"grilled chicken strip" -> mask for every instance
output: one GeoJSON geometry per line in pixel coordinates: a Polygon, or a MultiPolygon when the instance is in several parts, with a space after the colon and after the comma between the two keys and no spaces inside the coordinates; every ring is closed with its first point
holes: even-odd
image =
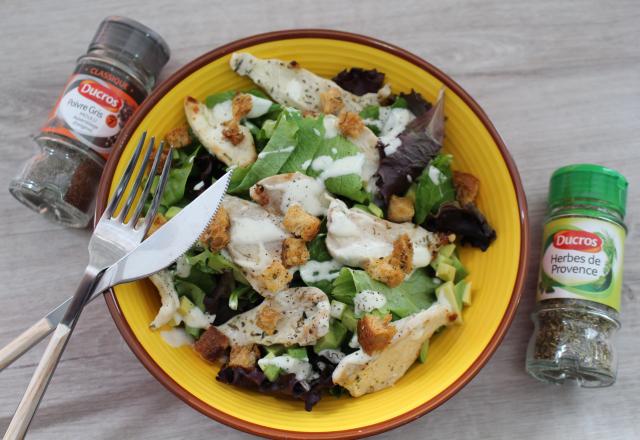
{"type": "Polygon", "coordinates": [[[233,119],[231,101],[222,102],[210,109],[203,103],[191,97],[187,97],[184,102],[184,107],[186,118],[194,134],[206,149],[224,163],[229,166],[234,165],[241,167],[247,166],[256,161],[257,155],[250,129],[242,125],[236,125],[242,138],[236,145],[223,134],[226,128],[224,124],[233,119]]]}
{"type": "Polygon", "coordinates": [[[266,299],[255,308],[234,317],[224,324],[217,327],[219,331],[226,335],[232,345],[240,346],[254,344],[266,345],[281,344],[288,346],[296,344],[303,346],[312,345],[329,331],[330,304],[327,295],[319,289],[314,287],[298,287],[281,291],[266,299]],[[265,316],[269,317],[268,322],[262,322],[267,320],[265,316]]]}
{"type": "Polygon", "coordinates": [[[377,105],[381,99],[388,97],[391,92],[390,87],[386,85],[376,93],[368,93],[362,96],[358,96],[344,90],[333,81],[323,78],[301,67],[295,62],[287,63],[277,59],[260,59],[248,53],[234,53],[230,60],[230,66],[238,75],[247,76],[256,84],[262,88],[278,103],[305,111],[322,112],[321,95],[331,90],[336,90],[344,106],[344,110],[358,113],[368,105],[377,105]]]}
{"type": "Polygon", "coordinates": [[[413,268],[426,267],[431,261],[434,254],[449,239],[445,235],[432,233],[421,227],[409,222],[405,223],[394,223],[374,216],[356,208],[349,209],[345,203],[335,198],[331,203],[327,215],[327,227],[328,231],[326,241],[327,249],[335,260],[345,265],[364,268],[370,260],[387,257],[392,253],[394,241],[404,234],[408,235],[411,240],[413,248],[413,268]]]}
{"type": "Polygon", "coordinates": [[[452,324],[456,319],[455,314],[446,304],[436,303],[429,308],[389,324],[396,328],[396,332],[390,344],[381,351],[369,355],[360,349],[344,357],[338,364],[333,373],[333,382],[346,388],[353,397],[357,397],[389,387],[402,377],[417,358],[424,342],[432,336],[434,332],[442,326],[452,324]]]}

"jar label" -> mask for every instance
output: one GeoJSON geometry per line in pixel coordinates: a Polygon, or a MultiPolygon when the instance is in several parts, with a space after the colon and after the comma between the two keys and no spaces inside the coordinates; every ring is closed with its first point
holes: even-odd
{"type": "Polygon", "coordinates": [[[623,256],[625,233],[624,228],[614,223],[603,220],[588,218],[565,217],[552,220],[546,224],[543,233],[542,260],[537,291],[537,301],[562,298],[582,299],[597,302],[611,307],[619,311],[622,280],[623,256]]]}
{"type": "Polygon", "coordinates": [[[77,141],[90,148],[106,158],[120,131],[140,102],[144,97],[144,91],[128,82],[123,76],[96,66],[82,65],[73,73],[50,115],[49,119],[41,131],[45,133],[55,133],[77,141]]]}

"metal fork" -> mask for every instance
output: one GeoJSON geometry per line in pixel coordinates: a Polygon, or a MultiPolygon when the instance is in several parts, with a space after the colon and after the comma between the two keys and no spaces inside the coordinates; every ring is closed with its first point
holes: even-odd
{"type": "Polygon", "coordinates": [[[148,231],[159,208],[161,197],[168,179],[172,153],[170,148],[150,206],[147,212],[142,225],[137,224],[143,210],[145,202],[151,190],[164,145],[162,141],[157,149],[148,179],[137,202],[136,198],[142,186],[155,139],[151,139],[130,192],[120,211],[116,214],[117,209],[123,199],[128,185],[145,144],[146,133],[143,133],[137,147],[111,200],[95,228],[89,244],[89,263],[65,314],[55,330],[49,343],[7,430],[3,439],[19,439],[23,438],[43,396],[55,368],[84,306],[90,297],[94,287],[104,270],[141,242],[148,231]]]}
{"type": "MultiPolygon", "coordinates": [[[[47,336],[51,334],[64,315],[72,299],[72,296],[24,331],[0,350],[0,371],[4,369],[47,336]]],[[[150,223],[134,234],[127,234],[127,241],[120,241],[117,247],[110,248],[110,254],[103,257],[107,265],[113,264],[140,243],[148,231],[150,223]]],[[[134,151],[116,190],[116,194],[124,194],[127,185],[145,146],[146,133],[144,131],[134,151]]],[[[151,154],[156,140],[151,137],[146,153],[140,166],[141,170],[147,170],[151,158],[151,154]]],[[[159,162],[154,159],[152,170],[155,174],[159,162]]],[[[114,233],[116,228],[122,225],[112,225],[111,230],[114,233]]],[[[162,144],[157,152],[156,156],[162,153],[162,144]]]]}

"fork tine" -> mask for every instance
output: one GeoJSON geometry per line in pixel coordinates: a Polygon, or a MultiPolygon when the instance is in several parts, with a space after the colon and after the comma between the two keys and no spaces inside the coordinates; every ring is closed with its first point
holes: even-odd
{"type": "MultiPolygon", "coordinates": [[[[146,214],[143,229],[145,237],[157,213],[164,190],[168,179],[172,158],[173,148],[170,147],[168,153],[158,184],[156,188],[152,202],[150,207],[146,214]]],[[[163,146],[164,142],[160,145],[163,146]]]]}
{"type": "Polygon", "coordinates": [[[126,217],[129,212],[132,205],[138,193],[142,183],[142,180],[145,174],[147,169],[150,156],[154,146],[155,141],[155,137],[151,137],[150,141],[137,174],[134,183],[126,200],[126,201],[117,218],[121,223],[124,223],[126,217]]]}
{"type": "Polygon", "coordinates": [[[109,203],[103,215],[103,218],[111,217],[116,208],[120,202],[124,193],[144,145],[147,133],[144,131],[141,136],[137,146],[128,164],[115,192],[113,197],[109,203]]]}
{"type": "MultiPolygon", "coordinates": [[[[156,152],[147,181],[129,224],[134,228],[135,228],[143,209],[149,193],[153,184],[154,178],[157,172],[158,167],[160,163],[160,158],[162,154],[164,147],[164,142],[161,142],[156,152]]],[[[170,160],[170,157],[167,157],[167,160],[170,160]]]]}

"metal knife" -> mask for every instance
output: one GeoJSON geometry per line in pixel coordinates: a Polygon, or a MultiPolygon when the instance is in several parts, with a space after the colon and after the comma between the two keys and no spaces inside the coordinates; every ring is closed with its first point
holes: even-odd
{"type": "MultiPolygon", "coordinates": [[[[95,299],[111,285],[143,278],[162,269],[170,264],[192,246],[199,236],[195,233],[204,229],[206,220],[211,218],[225,194],[231,174],[227,173],[180,212],[169,222],[161,227],[157,232],[148,238],[134,251],[124,257],[113,266],[105,271],[93,290],[89,301],[95,299]],[[118,269],[123,261],[130,266],[126,269],[118,269]],[[167,231],[161,234],[160,230],[167,231]]],[[[72,299],[70,297],[39,320],[0,350],[0,371],[7,367],[51,333],[61,321],[72,299]]]]}

